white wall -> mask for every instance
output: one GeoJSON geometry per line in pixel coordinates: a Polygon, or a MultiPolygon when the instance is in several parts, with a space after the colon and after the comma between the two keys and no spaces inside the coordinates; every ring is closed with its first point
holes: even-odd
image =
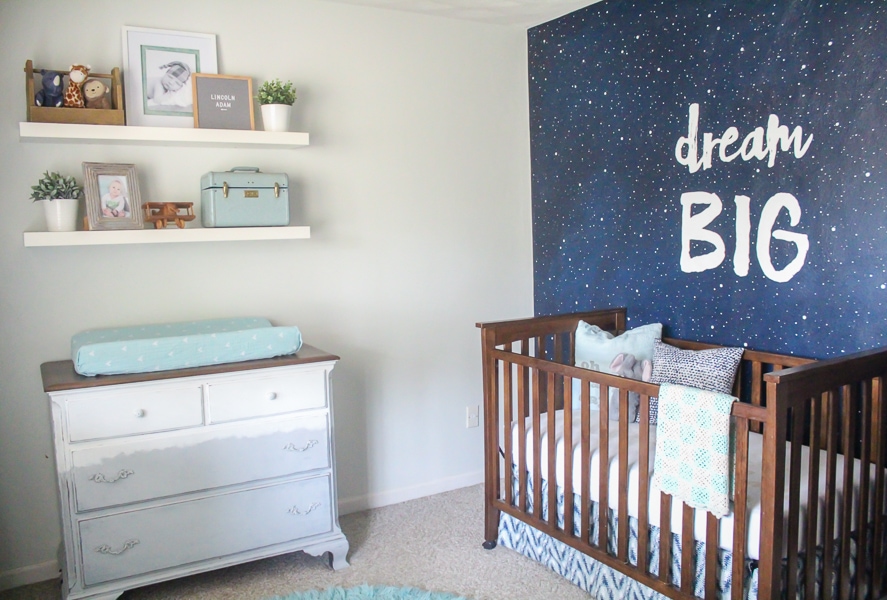
{"type": "Polygon", "coordinates": [[[481,481],[482,475],[482,429],[465,429],[465,406],[481,402],[480,340],[474,322],[531,315],[532,274],[525,30],[314,1],[203,2],[180,0],[89,2],[5,0],[0,5],[0,131],[2,210],[0,221],[0,589],[52,577],[60,535],[47,400],[42,393],[39,364],[69,357],[70,335],[87,328],[221,316],[259,315],[301,328],[306,342],[342,356],[334,375],[340,498],[345,512],[400,501],[481,481]],[[291,79],[299,86],[294,129],[311,132],[311,146],[296,150],[234,149],[38,143],[18,140],[18,122],[25,119],[23,65],[31,57],[36,66],[64,68],[73,62],[89,63],[99,73],[121,65],[121,25],[216,33],[222,73],[291,79]],[[22,231],[42,229],[42,216],[28,198],[29,188],[46,168],[79,175],[81,161],[136,163],[144,200],[197,201],[201,174],[245,164],[288,173],[300,203],[292,221],[312,226],[311,240],[109,247],[23,248],[22,231]]]}

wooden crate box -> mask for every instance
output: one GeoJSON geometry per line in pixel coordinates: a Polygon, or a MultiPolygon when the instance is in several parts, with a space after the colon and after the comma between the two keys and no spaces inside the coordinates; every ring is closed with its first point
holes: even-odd
{"type": "MultiPolygon", "coordinates": [[[[30,122],[64,123],[114,125],[125,125],[125,114],[123,106],[123,92],[119,68],[113,67],[111,74],[94,73],[90,72],[89,77],[101,80],[109,86],[112,109],[76,108],[37,106],[35,100],[35,78],[41,78],[40,68],[34,68],[30,59],[25,63],[27,119],[30,122]]],[[[69,71],[63,69],[48,69],[56,71],[64,75],[69,71]]]]}

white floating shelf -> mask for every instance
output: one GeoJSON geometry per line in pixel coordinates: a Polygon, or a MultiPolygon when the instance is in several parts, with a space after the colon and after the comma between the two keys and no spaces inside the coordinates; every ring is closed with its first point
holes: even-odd
{"type": "Polygon", "coordinates": [[[222,242],[260,240],[310,239],[310,226],[289,226],[285,227],[182,228],[160,229],[58,232],[24,232],[24,247],[50,246],[68,246],[197,242],[222,242]]]}
{"type": "Polygon", "coordinates": [[[19,122],[20,140],[29,141],[135,144],[225,146],[281,148],[297,148],[309,145],[309,134],[304,132],[274,132],[243,130],[205,129],[166,127],[125,126],[28,122],[19,122]]]}

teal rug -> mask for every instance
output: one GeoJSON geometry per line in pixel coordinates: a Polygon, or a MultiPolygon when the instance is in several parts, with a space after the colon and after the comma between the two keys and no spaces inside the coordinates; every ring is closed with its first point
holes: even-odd
{"type": "Polygon", "coordinates": [[[310,591],[297,593],[282,597],[278,597],[271,600],[468,600],[463,597],[445,593],[438,593],[412,588],[371,586],[364,585],[346,589],[340,588],[332,588],[322,591],[310,591]]]}

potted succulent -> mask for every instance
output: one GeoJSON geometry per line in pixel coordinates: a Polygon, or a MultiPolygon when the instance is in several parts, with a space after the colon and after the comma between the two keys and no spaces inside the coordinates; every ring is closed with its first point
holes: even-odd
{"type": "Polygon", "coordinates": [[[289,122],[293,104],[296,99],[296,89],[291,81],[284,83],[277,79],[272,79],[264,82],[259,88],[256,98],[261,106],[262,118],[265,131],[287,131],[289,127],[289,122]]]}
{"type": "Polygon", "coordinates": [[[57,172],[51,172],[46,171],[35,186],[31,188],[31,199],[36,202],[40,202],[43,206],[48,231],[76,231],[77,212],[80,198],[82,194],[82,187],[78,184],[73,176],[64,176],[57,172]]]}

